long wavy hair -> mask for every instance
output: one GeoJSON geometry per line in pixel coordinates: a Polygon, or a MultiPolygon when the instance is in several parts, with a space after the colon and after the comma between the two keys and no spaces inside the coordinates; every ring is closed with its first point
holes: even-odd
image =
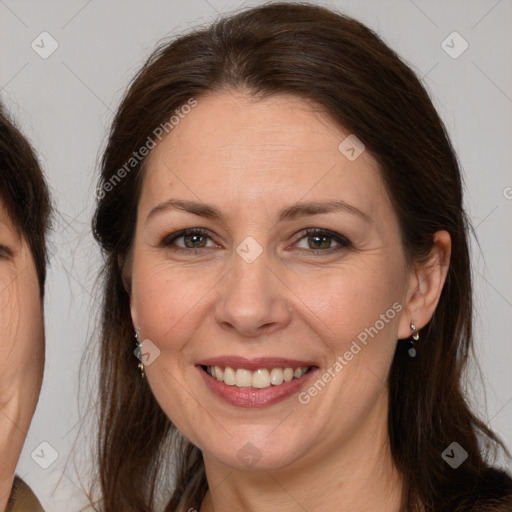
{"type": "Polygon", "coordinates": [[[496,435],[471,410],[465,390],[464,371],[472,350],[472,284],[468,242],[471,226],[463,207],[463,186],[459,164],[443,124],[419,78],[375,33],[360,22],[325,8],[305,3],[278,2],[246,10],[221,18],[207,28],[199,28],[159,46],[134,78],[115,115],[102,160],[93,232],[104,253],[99,390],[100,411],[97,439],[97,475],[94,507],[104,512],[177,511],[199,508],[208,488],[201,451],[185,439],[162,411],[145,380],[141,380],[133,350],[133,333],[128,294],[123,282],[123,264],[133,242],[137,208],[146,158],[132,160],[164,124],[192,98],[199,102],[206,93],[238,90],[259,100],[276,94],[292,94],[322,107],[339,125],[357,136],[379,163],[388,192],[399,219],[403,249],[409,263],[424,262],[432,247],[434,232],[447,230],[452,237],[452,253],[447,277],[435,314],[422,331],[422,355],[412,361],[399,341],[389,376],[389,436],[393,459],[404,480],[402,511],[452,512],[467,510],[511,511],[512,481],[506,473],[491,468],[498,448],[508,452],[496,435]],[[454,440],[470,454],[457,470],[452,469],[440,455],[454,440]]]}

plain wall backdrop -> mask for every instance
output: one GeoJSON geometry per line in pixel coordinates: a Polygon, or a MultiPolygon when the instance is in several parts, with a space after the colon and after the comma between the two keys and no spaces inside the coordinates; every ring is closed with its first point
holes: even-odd
{"type": "MultiPolygon", "coordinates": [[[[94,285],[101,258],[90,233],[90,220],[95,205],[94,190],[98,171],[97,160],[113,114],[130,79],[162,38],[179,34],[196,25],[209,23],[220,14],[263,2],[232,0],[153,0],[148,2],[129,0],[39,0],[0,0],[0,98],[37,150],[50,185],[57,212],[51,237],[51,260],[46,299],[47,364],[41,396],[17,471],[33,488],[48,512],[78,510],[84,499],[71,451],[86,411],[78,408],[80,358],[87,344],[94,343],[99,295],[94,285]],[[34,451],[44,454],[43,469],[31,455],[34,451]]],[[[475,282],[476,350],[482,370],[486,401],[477,380],[475,407],[512,449],[512,268],[512,9],[512,0],[361,0],[357,1],[333,0],[320,3],[351,15],[375,29],[421,76],[445,122],[462,165],[466,186],[466,206],[476,229],[479,245],[473,240],[472,248],[475,282]]],[[[74,449],[85,464],[91,447],[81,439],[74,449]]]]}

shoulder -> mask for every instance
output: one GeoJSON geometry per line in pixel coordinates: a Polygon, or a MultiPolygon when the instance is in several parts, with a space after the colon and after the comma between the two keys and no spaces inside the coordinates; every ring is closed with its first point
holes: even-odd
{"type": "Polygon", "coordinates": [[[5,512],[44,512],[44,511],[40,503],[28,485],[23,480],[16,476],[14,480],[11,493],[7,507],[5,512]]]}

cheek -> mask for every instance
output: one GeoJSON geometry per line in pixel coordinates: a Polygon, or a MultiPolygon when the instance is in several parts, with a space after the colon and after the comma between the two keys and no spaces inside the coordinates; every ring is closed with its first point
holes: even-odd
{"type": "Polygon", "coordinates": [[[159,263],[152,265],[146,262],[134,260],[132,279],[132,314],[141,329],[142,336],[151,340],[162,350],[178,351],[202,316],[198,314],[203,305],[202,301],[208,294],[212,287],[208,279],[193,272],[181,271],[168,265],[159,263]]]}
{"type": "Polygon", "coordinates": [[[30,366],[30,362],[36,360],[40,362],[43,360],[44,346],[43,315],[39,292],[39,284],[34,272],[27,271],[13,275],[4,273],[0,278],[0,286],[3,291],[0,295],[0,326],[2,333],[0,340],[2,352],[8,355],[12,369],[30,366]],[[12,351],[7,347],[16,348],[12,351]]]}
{"type": "Polygon", "coordinates": [[[13,284],[4,279],[0,279],[0,286],[4,292],[0,294],[0,327],[2,331],[1,345],[3,350],[7,350],[7,346],[11,346],[20,328],[20,314],[19,299],[17,291],[13,284]]]}
{"type": "Polygon", "coordinates": [[[35,275],[35,270],[26,268],[20,271],[16,268],[8,271],[5,269],[0,269],[0,321],[4,340],[6,336],[11,339],[16,333],[22,332],[28,334],[40,331],[40,327],[42,311],[39,293],[39,284],[35,275]]]}
{"type": "Polygon", "coordinates": [[[186,355],[188,344],[204,317],[198,311],[202,305],[200,300],[212,286],[205,287],[200,279],[178,272],[171,268],[158,265],[152,267],[139,265],[134,261],[132,277],[132,314],[135,313],[143,338],[151,340],[158,349],[153,363],[145,368],[146,377],[155,398],[167,416],[180,431],[187,433],[187,438],[196,444],[200,443],[201,436],[195,436],[196,426],[204,423],[203,415],[209,404],[195,396],[192,376],[196,370],[190,366],[192,359],[186,355]]]}
{"type": "Polygon", "coordinates": [[[341,269],[324,270],[313,273],[289,276],[290,288],[299,300],[295,302],[317,327],[322,338],[336,351],[341,350],[361,333],[377,323],[378,330],[384,332],[394,328],[397,321],[397,304],[393,309],[393,304],[398,303],[401,297],[399,271],[392,268],[375,259],[372,265],[347,265],[341,269]],[[385,316],[384,320],[381,319],[381,314],[385,316]]]}

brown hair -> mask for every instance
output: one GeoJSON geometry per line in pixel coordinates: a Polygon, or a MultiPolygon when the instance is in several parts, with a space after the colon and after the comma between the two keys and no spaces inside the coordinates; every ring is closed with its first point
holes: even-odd
{"type": "Polygon", "coordinates": [[[121,262],[129,252],[133,240],[144,159],[106,191],[106,187],[160,124],[167,122],[172,113],[192,97],[199,101],[206,93],[237,89],[258,99],[278,94],[293,94],[323,107],[340,126],[355,134],[378,161],[400,224],[404,251],[410,263],[424,261],[433,246],[433,233],[446,229],[452,237],[452,254],[447,278],[435,315],[422,331],[422,354],[412,361],[399,341],[389,377],[389,434],[393,458],[405,481],[402,511],[422,505],[426,511],[460,511],[484,505],[486,510],[501,511],[512,501],[512,479],[490,466],[490,448],[505,447],[491,430],[470,411],[461,380],[472,345],[472,282],[467,238],[470,225],[462,205],[462,182],[458,163],[444,127],[428,95],[413,72],[373,31],[352,19],[319,6],[289,2],[269,4],[237,13],[159,47],[136,75],[116,114],[102,162],[101,193],[93,223],[93,231],[105,254],[101,349],[100,404],[98,459],[101,493],[99,509],[108,512],[152,511],[168,476],[169,454],[174,454],[176,466],[173,495],[165,497],[167,512],[200,507],[207,487],[201,451],[184,439],[161,410],[145,381],[141,380],[133,353],[133,334],[128,294],[123,285],[121,262]],[[455,471],[440,455],[455,440],[469,453],[469,458],[455,471]]]}
{"type": "Polygon", "coordinates": [[[48,189],[42,172],[36,157],[29,143],[9,119],[0,104],[0,197],[8,215],[15,227],[28,241],[34,260],[39,281],[41,298],[44,296],[44,285],[46,276],[47,254],[45,239],[48,228],[51,208],[48,189]]]}

